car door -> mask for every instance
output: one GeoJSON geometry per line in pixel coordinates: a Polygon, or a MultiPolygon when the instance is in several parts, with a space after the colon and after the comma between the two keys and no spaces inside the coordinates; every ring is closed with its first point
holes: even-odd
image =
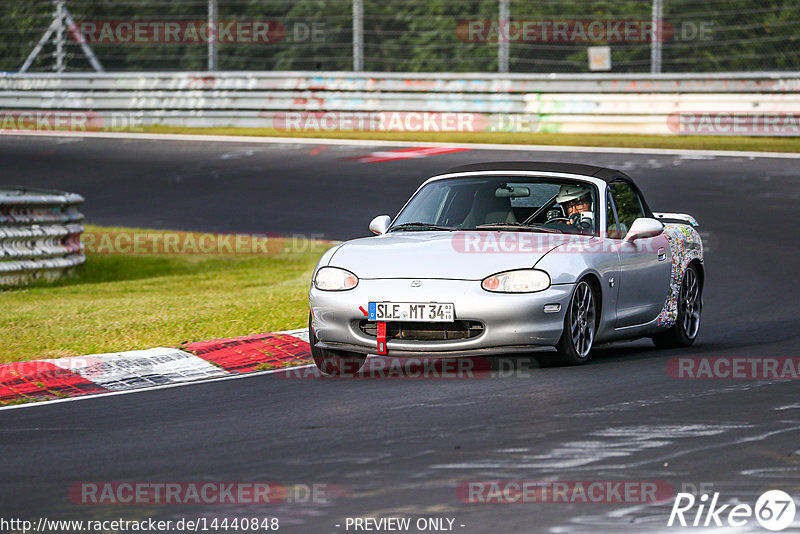
{"type": "Polygon", "coordinates": [[[601,276],[602,298],[602,305],[601,322],[598,329],[597,341],[602,343],[612,338],[616,322],[617,301],[621,276],[619,256],[619,248],[620,240],[616,235],[617,221],[610,195],[610,191],[607,188],[605,205],[606,215],[604,228],[600,228],[598,239],[602,240],[598,250],[602,252],[602,257],[593,262],[601,276]]]}
{"type": "Polygon", "coordinates": [[[617,300],[617,311],[616,328],[623,328],[647,323],[658,316],[668,296],[672,265],[669,243],[665,235],[639,239],[626,243],[623,239],[633,223],[637,218],[646,217],[644,205],[637,190],[628,181],[621,180],[609,183],[609,191],[617,219],[617,228],[610,228],[611,238],[617,240],[620,260],[620,276],[617,300]]]}

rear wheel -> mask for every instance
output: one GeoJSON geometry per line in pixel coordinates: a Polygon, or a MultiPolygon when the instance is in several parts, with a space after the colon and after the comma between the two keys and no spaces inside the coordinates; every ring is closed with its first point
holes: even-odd
{"type": "Polygon", "coordinates": [[[697,267],[691,263],[685,271],[679,292],[677,304],[678,310],[676,323],[667,331],[652,337],[654,344],[660,348],[673,348],[690,346],[694,343],[699,329],[702,307],[702,289],[697,267]]]}
{"type": "Polygon", "coordinates": [[[323,374],[338,376],[351,376],[357,374],[364,364],[367,356],[359,354],[342,351],[324,349],[316,347],[318,340],[311,325],[311,317],[309,314],[309,341],[312,355],[316,365],[323,374]]]}
{"type": "Polygon", "coordinates": [[[560,362],[566,365],[578,365],[587,362],[594,341],[596,325],[596,300],[593,288],[587,280],[583,278],[576,286],[566,312],[563,333],[556,347],[560,362]]]}

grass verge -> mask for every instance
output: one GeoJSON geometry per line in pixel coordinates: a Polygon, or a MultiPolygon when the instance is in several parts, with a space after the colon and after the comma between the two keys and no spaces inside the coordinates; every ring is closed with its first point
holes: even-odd
{"type": "MultiPolygon", "coordinates": [[[[0,363],[141,349],[157,346],[177,346],[181,343],[305,327],[307,320],[307,293],[314,264],[330,243],[272,238],[268,253],[163,254],[87,253],[87,263],[79,269],[76,277],[50,284],[36,283],[28,287],[2,290],[0,313],[0,363]]],[[[96,235],[136,230],[87,226],[87,231],[96,235]]]]}
{"type": "Polygon", "coordinates": [[[269,128],[200,128],[151,126],[136,130],[145,133],[167,133],[180,134],[319,138],[448,143],[479,143],[568,146],[683,149],[781,152],[800,153],[800,143],[797,138],[787,137],[700,136],[568,134],[546,133],[500,132],[493,133],[475,132],[356,132],[335,131],[331,132],[304,132],[286,131],[269,128]]]}

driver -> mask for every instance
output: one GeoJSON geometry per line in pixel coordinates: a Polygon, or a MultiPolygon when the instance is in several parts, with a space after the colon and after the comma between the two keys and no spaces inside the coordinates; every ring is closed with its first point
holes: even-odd
{"type": "Polygon", "coordinates": [[[589,187],[581,185],[562,185],[556,197],[558,204],[564,209],[566,218],[570,219],[567,224],[584,227],[588,223],[589,227],[593,227],[594,222],[591,190],[589,187]]]}

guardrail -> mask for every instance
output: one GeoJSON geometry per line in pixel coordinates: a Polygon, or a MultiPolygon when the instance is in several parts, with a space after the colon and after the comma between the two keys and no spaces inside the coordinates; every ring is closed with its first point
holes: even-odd
{"type": "MultiPolygon", "coordinates": [[[[472,114],[472,120],[457,121],[448,131],[543,131],[569,133],[596,133],[675,134],[682,114],[707,114],[725,119],[721,124],[735,124],[735,118],[725,114],[764,115],[800,117],[800,72],[709,74],[614,75],[582,74],[569,75],[384,73],[315,72],[207,72],[153,73],[2,74],[0,80],[0,129],[7,131],[38,124],[34,115],[21,115],[31,111],[67,111],[85,116],[69,123],[76,128],[111,129],[158,124],[197,127],[257,127],[282,129],[341,130],[364,129],[416,131],[428,124],[439,132],[441,114],[472,114]],[[410,117],[420,128],[409,127],[409,113],[434,114],[432,119],[410,117]],[[298,114],[313,114],[311,120],[297,120],[298,114]]],[[[752,128],[750,134],[800,135],[800,123],[795,130],[759,132],[752,128]]],[[[52,126],[44,119],[42,129],[52,126]]]]}
{"type": "Polygon", "coordinates": [[[0,187],[0,285],[7,286],[24,284],[36,279],[53,280],[63,277],[85,261],[80,236],[84,229],[82,222],[84,218],[77,208],[85,200],[79,195],[60,191],[19,187],[0,187]]]}

